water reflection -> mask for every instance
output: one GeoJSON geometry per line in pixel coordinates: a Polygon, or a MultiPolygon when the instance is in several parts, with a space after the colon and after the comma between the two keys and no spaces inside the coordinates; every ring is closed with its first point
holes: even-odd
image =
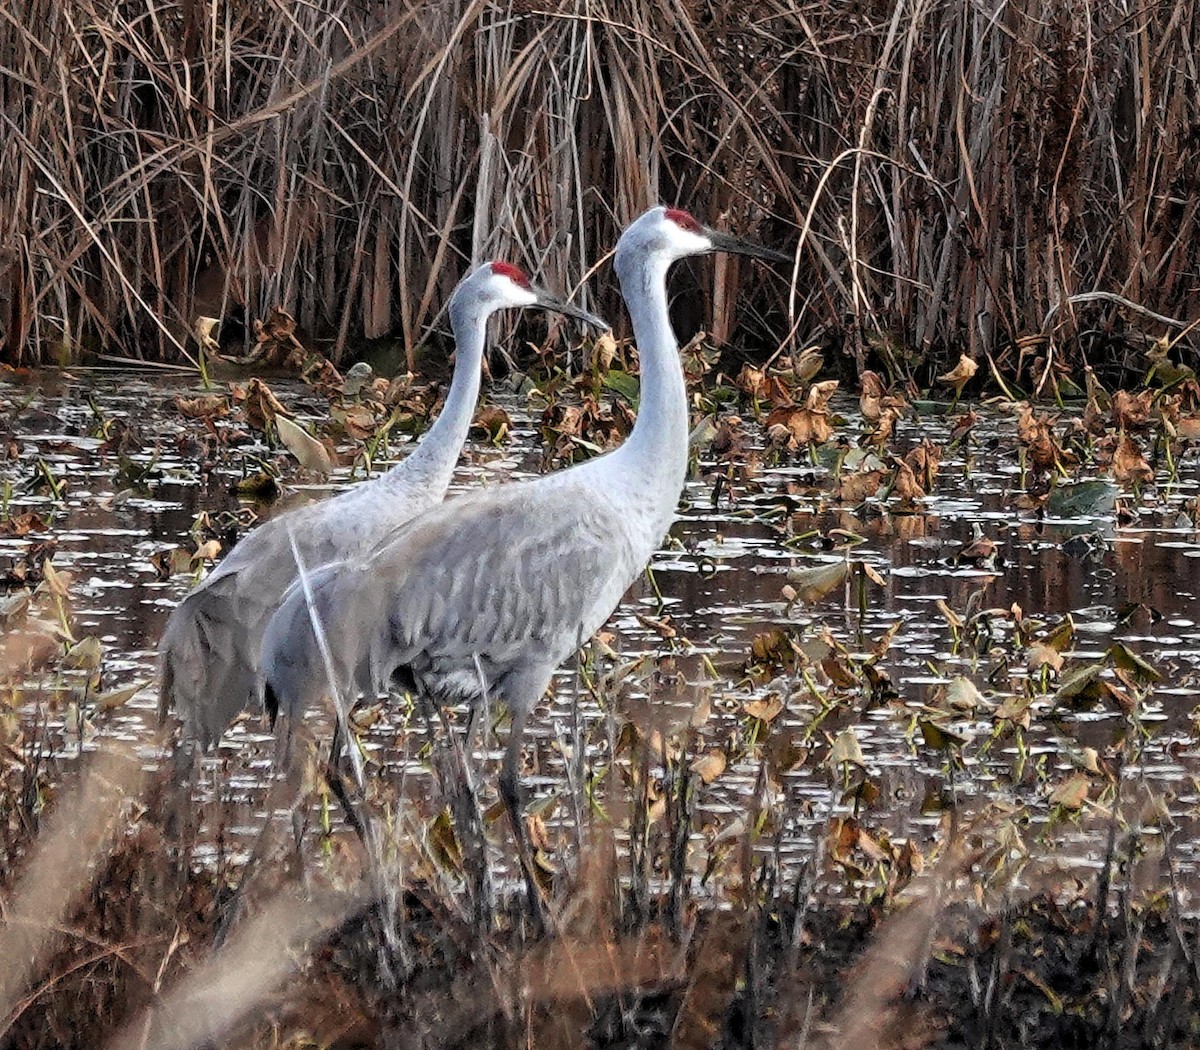
{"type": "MultiPolygon", "coordinates": [[[[860,657],[891,628],[897,634],[878,666],[889,676],[897,698],[877,706],[862,700],[830,714],[803,741],[810,758],[779,777],[779,820],[786,856],[807,857],[831,813],[847,811],[826,760],[829,738],[851,727],[878,792],[869,816],[895,840],[910,836],[923,849],[940,827],[946,784],[945,756],[920,742],[916,715],[952,674],[967,675],[988,697],[993,677],[1016,674],[1003,647],[957,645],[939,602],[955,612],[992,607],[1047,621],[1071,614],[1077,631],[1070,659],[1098,659],[1117,639],[1156,663],[1163,676],[1141,717],[1147,731],[1129,775],[1176,795],[1170,805],[1184,828],[1190,827],[1200,765],[1192,718],[1200,672],[1200,541],[1184,510],[1200,488],[1197,455],[1183,460],[1179,481],[1124,498],[1135,524],[1118,528],[1113,510],[1094,518],[1054,520],[1015,510],[1019,472],[1009,453],[1012,420],[983,412],[972,451],[947,456],[931,497],[901,514],[870,502],[856,510],[831,503],[826,468],[799,459],[769,468],[715,499],[707,465],[688,485],[679,519],[653,566],[656,589],[644,578],[632,588],[609,625],[609,644],[624,657],[651,657],[618,691],[618,709],[602,710],[567,667],[556,678],[556,695],[534,727],[532,781],[543,795],[561,788],[576,709],[591,763],[606,765],[624,719],[665,735],[687,721],[700,703],[713,703],[704,746],[719,747],[746,731],[742,703],[776,689],[789,699],[778,731],[807,734],[819,707],[787,673],[769,682],[743,680],[751,640],[773,624],[814,640],[825,630],[860,657]],[[886,587],[870,586],[864,611],[850,582],[810,605],[789,607],[784,592],[788,568],[841,556],[820,540],[837,530],[862,538],[851,553],[884,573],[886,587]],[[977,526],[997,545],[995,565],[959,561],[977,526]],[[665,614],[677,636],[669,638],[652,622],[665,614]]],[[[102,730],[137,742],[152,756],[155,742],[155,646],[170,609],[190,586],[183,575],[161,580],[149,557],[186,540],[198,514],[232,516],[242,507],[233,490],[247,456],[264,457],[289,471],[287,459],[254,442],[215,456],[197,445],[197,428],[172,409],[174,396],[195,394],[186,382],[100,377],[0,389],[17,455],[2,465],[13,490],[9,508],[53,516],[54,565],[71,570],[75,637],[95,635],[104,645],[102,690],[146,682],[134,700],[97,720],[102,730]],[[61,506],[36,486],[39,460],[68,485],[61,506]],[[122,419],[135,437],[118,449],[98,435],[122,419]]],[[[981,747],[995,726],[986,712],[964,713],[960,728],[970,739],[954,789],[966,809],[997,799],[1047,815],[1046,779],[1032,774],[1040,767],[1068,774],[1072,750],[1090,747],[1109,757],[1127,729],[1120,712],[1110,707],[1034,719],[1022,749],[1003,738],[981,747]]],[[[231,731],[206,771],[230,841],[254,822],[272,741],[250,718],[231,731]]],[[[698,851],[744,814],[761,783],[759,759],[746,754],[703,792],[695,828],[698,851]]],[[[517,424],[508,448],[470,447],[456,481],[459,488],[529,474],[541,460],[535,435],[519,405],[507,405],[517,424]]],[[[418,757],[423,737],[395,711],[384,710],[367,733],[368,752],[380,765],[405,768],[405,793],[419,803],[430,791],[429,774],[418,757]]],[[[899,451],[929,439],[945,445],[948,427],[941,419],[905,420],[898,428],[899,451]]],[[[1063,834],[1075,859],[1094,864],[1102,838],[1087,819],[1063,834]]],[[[324,410],[305,390],[281,385],[277,393],[304,413],[324,410]]],[[[2,537],[0,564],[20,559],[32,538],[2,537]]],[[[1177,843],[1178,862],[1192,873],[1198,860],[1189,835],[1177,843]]],[[[1011,639],[1012,623],[995,619],[996,639],[1011,639]]],[[[323,485],[298,492],[304,499],[330,490],[323,485]]],[[[65,754],[73,736],[58,722],[65,754]]],[[[347,484],[345,469],[331,487],[347,484]]]]}

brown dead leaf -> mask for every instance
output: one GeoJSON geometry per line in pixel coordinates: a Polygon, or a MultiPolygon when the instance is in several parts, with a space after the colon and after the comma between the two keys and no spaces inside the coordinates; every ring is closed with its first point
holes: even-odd
{"type": "Polygon", "coordinates": [[[882,409],[882,401],[886,393],[886,389],[881,378],[876,372],[869,370],[861,372],[860,411],[866,421],[873,423],[878,420],[882,409]]]}
{"type": "Polygon", "coordinates": [[[896,474],[892,491],[903,503],[912,503],[926,496],[926,492],[919,484],[912,468],[908,463],[902,460],[897,460],[895,466],[896,474]]]}
{"type": "Polygon", "coordinates": [[[811,347],[803,350],[798,357],[794,357],[792,366],[795,377],[801,383],[809,383],[824,367],[824,358],[821,352],[811,347]]]}
{"type": "Polygon", "coordinates": [[[1200,442],[1200,415],[1193,415],[1180,418],[1175,422],[1176,435],[1181,439],[1193,443],[1200,442]]]}
{"type": "Polygon", "coordinates": [[[256,344],[251,356],[258,363],[300,370],[308,356],[308,352],[296,335],[296,323],[293,317],[279,305],[274,305],[266,320],[255,319],[252,326],[255,334],[256,344]]]}
{"type": "Polygon", "coordinates": [[[246,387],[244,393],[243,408],[247,421],[252,428],[264,432],[268,429],[269,424],[273,422],[277,415],[290,416],[291,414],[279,401],[266,383],[257,377],[252,377],[246,387]]]}
{"type": "Polygon", "coordinates": [[[705,784],[710,784],[723,773],[727,766],[727,759],[723,751],[713,750],[695,760],[690,767],[692,771],[698,775],[705,784]]]}
{"type": "Polygon", "coordinates": [[[367,440],[374,435],[376,428],[376,414],[370,403],[360,402],[339,407],[331,410],[330,417],[335,423],[341,426],[347,437],[357,441],[367,440]]]}
{"type": "Polygon", "coordinates": [[[968,409],[968,411],[954,418],[950,425],[949,440],[951,445],[968,437],[970,433],[979,420],[978,414],[972,409],[968,409]]]}
{"type": "Polygon", "coordinates": [[[0,537],[11,538],[18,538],[26,536],[32,532],[44,532],[48,530],[48,523],[38,515],[32,512],[25,512],[8,517],[0,522],[0,537]]]}
{"type": "Polygon", "coordinates": [[[219,343],[213,336],[212,332],[220,326],[220,319],[201,315],[195,318],[193,325],[193,333],[199,345],[210,354],[219,355],[220,349],[219,343]]]}
{"type": "Polygon", "coordinates": [[[978,364],[966,355],[962,354],[956,366],[950,371],[938,377],[938,381],[955,389],[956,396],[961,394],[962,390],[978,370],[978,364]]]}
{"type": "Polygon", "coordinates": [[[1090,780],[1086,772],[1078,771],[1059,784],[1051,793],[1049,799],[1050,804],[1074,811],[1080,809],[1087,800],[1090,787],[1090,780]]]}
{"type": "Polygon", "coordinates": [[[276,430],[281,442],[293,455],[304,469],[327,476],[332,471],[333,463],[329,452],[319,440],[308,433],[303,427],[282,415],[277,415],[275,419],[276,430]]]}
{"type": "Polygon", "coordinates": [[[1146,389],[1135,395],[1122,390],[1115,391],[1112,401],[1112,414],[1113,422],[1117,429],[1124,431],[1142,430],[1148,426],[1153,405],[1154,390],[1146,389]]]}
{"type": "Polygon", "coordinates": [[[486,405],[480,407],[477,411],[471,426],[473,432],[483,435],[489,443],[496,445],[505,440],[511,431],[512,425],[511,417],[502,407],[494,405],[486,405]]]}
{"type": "Polygon", "coordinates": [[[830,765],[836,767],[847,764],[865,768],[865,760],[859,741],[851,728],[845,728],[834,738],[828,760],[830,765]]]}
{"type": "Polygon", "coordinates": [[[834,499],[839,502],[856,505],[875,495],[883,483],[885,475],[883,471],[866,469],[855,473],[842,476],[834,493],[834,499]]]}
{"type": "Polygon", "coordinates": [[[214,538],[199,544],[194,556],[194,561],[214,561],[221,550],[221,543],[214,538]]]}
{"type": "Polygon", "coordinates": [[[1047,667],[1057,674],[1062,669],[1064,662],[1064,656],[1057,650],[1046,643],[1037,643],[1029,647],[1027,659],[1027,669],[1031,674],[1037,672],[1043,667],[1047,667]]]}
{"type": "Polygon", "coordinates": [[[840,385],[839,380],[826,380],[812,385],[809,389],[805,405],[810,411],[824,413],[828,411],[829,401],[840,385]]]}
{"type": "Polygon", "coordinates": [[[833,430],[827,414],[821,410],[815,410],[807,405],[802,407],[788,406],[777,408],[770,413],[767,420],[768,430],[779,425],[786,427],[790,435],[789,446],[794,449],[806,447],[811,444],[821,444],[832,438],[833,430]]]}
{"type": "Polygon", "coordinates": [[[882,408],[877,420],[875,426],[868,439],[869,443],[882,453],[891,440],[897,423],[900,417],[900,411],[893,406],[885,404],[882,408]]]}
{"type": "Polygon", "coordinates": [[[188,399],[179,395],[175,396],[175,406],[181,415],[189,419],[211,419],[224,417],[230,412],[228,399],[223,395],[211,394],[188,399]]]}
{"type": "Polygon", "coordinates": [[[941,451],[926,437],[920,445],[910,450],[904,458],[904,462],[911,468],[920,487],[927,493],[933,489],[940,466],[941,451]]]}
{"type": "Polygon", "coordinates": [[[1025,448],[1028,461],[1035,474],[1044,474],[1053,469],[1060,457],[1059,449],[1054,439],[1051,422],[1045,418],[1036,416],[1028,403],[1022,403],[1019,409],[1017,422],[1018,440],[1025,448]]]}
{"type": "Polygon", "coordinates": [[[762,370],[745,363],[735,380],[735,385],[747,395],[752,398],[759,400],[767,399],[770,389],[766,373],[762,370]]]}
{"type": "Polygon", "coordinates": [[[749,716],[764,722],[771,722],[783,711],[784,707],[783,701],[777,693],[771,693],[761,699],[745,702],[742,706],[743,711],[749,716]]]}
{"type": "Polygon", "coordinates": [[[1121,434],[1113,451],[1110,467],[1114,480],[1123,485],[1136,485],[1152,481],[1154,473],[1134,439],[1129,434],[1121,434]]]}

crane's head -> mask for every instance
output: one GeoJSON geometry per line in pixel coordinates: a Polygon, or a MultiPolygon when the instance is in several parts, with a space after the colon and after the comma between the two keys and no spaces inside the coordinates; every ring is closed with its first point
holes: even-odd
{"type": "Polygon", "coordinates": [[[509,262],[497,260],[481,265],[459,283],[451,300],[451,310],[465,309],[485,316],[505,308],[537,307],[571,316],[602,331],[610,327],[604,320],[593,314],[571,305],[549,292],[533,284],[521,268],[509,262]]]}
{"type": "Polygon", "coordinates": [[[657,206],[646,212],[626,228],[617,245],[616,264],[619,276],[635,259],[655,259],[667,265],[686,256],[723,252],[729,252],[777,262],[792,262],[789,256],[704,226],[686,210],[657,206]]]}

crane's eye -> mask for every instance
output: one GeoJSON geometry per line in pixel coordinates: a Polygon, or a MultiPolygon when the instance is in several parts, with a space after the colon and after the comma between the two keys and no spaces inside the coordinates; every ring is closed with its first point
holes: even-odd
{"type": "Polygon", "coordinates": [[[669,208],[665,210],[665,217],[684,230],[696,234],[700,234],[704,231],[697,219],[685,210],[669,208]]]}
{"type": "Polygon", "coordinates": [[[530,280],[521,268],[513,264],[502,261],[495,261],[490,264],[494,275],[507,277],[520,287],[526,289],[530,288],[530,280]]]}

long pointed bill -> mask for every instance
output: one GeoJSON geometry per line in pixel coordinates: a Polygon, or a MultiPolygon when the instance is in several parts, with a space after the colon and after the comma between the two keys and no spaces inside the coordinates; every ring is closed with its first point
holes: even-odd
{"type": "Polygon", "coordinates": [[[536,287],[529,288],[537,298],[536,306],[577,319],[589,325],[602,332],[608,330],[612,327],[604,319],[570,304],[564,301],[546,290],[536,287]]]}
{"type": "Polygon", "coordinates": [[[792,263],[794,257],[741,239],[711,228],[705,227],[704,234],[711,242],[715,251],[732,253],[780,263],[792,263]]]}

